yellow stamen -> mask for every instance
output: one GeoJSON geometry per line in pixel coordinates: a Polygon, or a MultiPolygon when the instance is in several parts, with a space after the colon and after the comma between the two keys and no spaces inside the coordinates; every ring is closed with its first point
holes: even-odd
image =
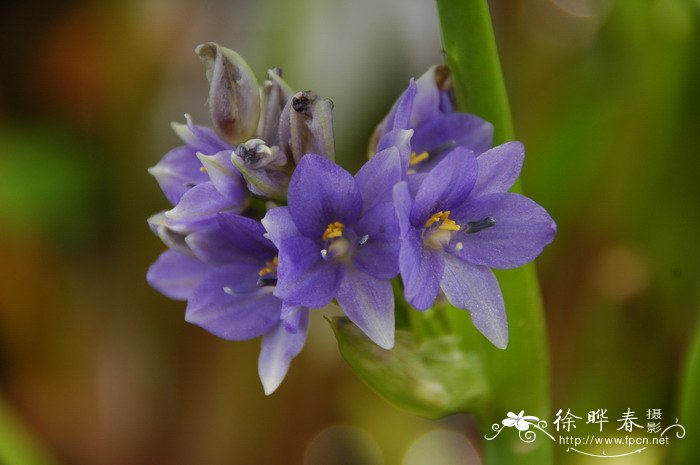
{"type": "Polygon", "coordinates": [[[409,166],[413,166],[429,158],[429,153],[427,152],[423,152],[419,154],[412,152],[410,157],[409,166]]]}
{"type": "Polygon", "coordinates": [[[451,231],[458,231],[462,228],[448,217],[452,211],[441,211],[431,216],[426,222],[425,227],[427,228],[438,222],[442,222],[438,227],[438,229],[451,231]]]}
{"type": "Polygon", "coordinates": [[[259,271],[259,276],[263,276],[276,272],[278,264],[278,256],[276,256],[270,261],[266,262],[266,266],[259,271]]]}
{"type": "Polygon", "coordinates": [[[199,168],[200,172],[205,173],[207,172],[207,170],[205,166],[202,166],[199,168]]]}
{"type": "Polygon", "coordinates": [[[344,228],[344,224],[338,222],[334,222],[329,224],[322,236],[322,239],[325,240],[342,237],[344,228]]]}

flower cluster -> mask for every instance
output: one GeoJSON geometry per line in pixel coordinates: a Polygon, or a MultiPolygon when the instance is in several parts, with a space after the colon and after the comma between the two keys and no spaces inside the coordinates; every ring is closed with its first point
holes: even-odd
{"type": "Polygon", "coordinates": [[[449,71],[438,65],[410,84],[372,136],[370,158],[354,176],[334,162],[332,103],[309,91],[295,92],[283,81],[280,69],[270,69],[262,86],[239,54],[209,42],[195,49],[205,64],[210,85],[209,103],[213,129],[188,123],[172,125],[184,145],[171,150],[151,171],[174,208],[152,216],[148,224],[168,247],[147,272],[149,284],[170,298],[187,300],[186,319],[225,339],[240,340],[263,336],[258,370],[267,395],[276,389],[305,342],[310,309],[321,308],[334,301],[371,340],[387,350],[394,345],[394,292],[391,280],[400,275],[405,299],[419,311],[431,307],[441,294],[454,306],[468,310],[477,329],[499,348],[506,348],[508,335],[503,298],[491,268],[514,268],[533,260],[554,237],[556,226],[544,209],[526,197],[508,192],[519,174],[525,153],[521,143],[512,142],[492,148],[492,125],[478,117],[455,111],[449,71]]]}

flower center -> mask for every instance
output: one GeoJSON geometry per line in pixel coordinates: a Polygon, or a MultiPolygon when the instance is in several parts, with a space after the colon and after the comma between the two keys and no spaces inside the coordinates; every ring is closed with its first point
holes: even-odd
{"type": "Polygon", "coordinates": [[[431,216],[425,223],[426,230],[424,236],[424,242],[427,247],[434,249],[443,249],[447,248],[452,240],[453,233],[462,229],[454,220],[450,219],[450,210],[446,211],[440,211],[431,216]]]}
{"type": "Polygon", "coordinates": [[[417,154],[414,152],[411,153],[410,158],[409,164],[410,166],[414,166],[429,158],[430,154],[426,151],[419,154],[417,154]]]}
{"type": "Polygon", "coordinates": [[[322,236],[322,240],[327,240],[342,237],[345,226],[343,223],[335,221],[329,224],[322,236]]]}
{"type": "Polygon", "coordinates": [[[266,262],[264,267],[259,270],[258,275],[259,277],[256,284],[258,288],[275,286],[277,283],[278,256],[276,256],[271,260],[266,262]]]}
{"type": "Polygon", "coordinates": [[[442,230],[451,231],[458,231],[462,228],[459,225],[449,218],[451,211],[440,211],[431,216],[426,222],[424,227],[429,228],[439,221],[438,229],[442,230]]]}
{"type": "Polygon", "coordinates": [[[345,225],[342,223],[337,221],[329,224],[322,236],[322,240],[326,241],[327,247],[321,251],[322,258],[325,260],[340,260],[346,257],[352,248],[351,240],[344,236],[345,230],[345,225]]]}
{"type": "Polygon", "coordinates": [[[271,260],[266,262],[264,267],[257,273],[261,277],[265,276],[269,274],[276,273],[278,265],[278,256],[276,256],[271,260]]]}

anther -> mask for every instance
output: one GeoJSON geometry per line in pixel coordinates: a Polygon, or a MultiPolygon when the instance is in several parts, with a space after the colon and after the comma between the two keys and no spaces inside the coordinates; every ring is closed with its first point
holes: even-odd
{"type": "Polygon", "coordinates": [[[429,158],[430,156],[428,152],[423,152],[419,154],[412,152],[410,156],[410,158],[409,165],[412,166],[416,165],[425,160],[429,158]]]}
{"type": "Polygon", "coordinates": [[[462,228],[453,220],[449,218],[451,211],[442,211],[438,212],[433,215],[426,221],[425,226],[427,228],[431,227],[434,224],[440,222],[438,229],[450,231],[458,231],[462,228]]]}
{"type": "Polygon", "coordinates": [[[342,237],[343,233],[345,227],[343,223],[335,221],[329,224],[322,236],[322,240],[325,240],[342,237]]]}
{"type": "Polygon", "coordinates": [[[278,257],[276,256],[271,260],[266,262],[264,267],[258,272],[259,277],[264,277],[269,274],[274,273],[277,271],[278,261],[278,257]]]}
{"type": "Polygon", "coordinates": [[[497,223],[493,217],[487,217],[477,221],[469,222],[465,225],[465,233],[470,234],[476,233],[494,226],[497,223]]]}

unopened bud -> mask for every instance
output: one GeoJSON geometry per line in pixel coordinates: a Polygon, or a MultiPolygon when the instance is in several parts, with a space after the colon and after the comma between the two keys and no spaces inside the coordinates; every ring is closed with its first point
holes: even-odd
{"type": "Polygon", "coordinates": [[[209,103],[212,122],[218,134],[229,143],[234,145],[253,136],[257,128],[260,115],[260,98],[257,81],[252,70],[239,54],[229,49],[222,47],[215,43],[209,42],[198,46],[195,51],[206,65],[206,74],[210,84],[209,103]]]}
{"type": "Polygon", "coordinates": [[[279,133],[280,117],[286,102],[290,100],[294,93],[290,86],[282,79],[282,70],[279,68],[273,68],[268,71],[268,79],[265,80],[261,88],[262,110],[258,134],[270,145],[278,145],[279,139],[279,133]]]}
{"type": "Polygon", "coordinates": [[[333,160],[335,155],[332,113],[333,104],[331,100],[319,98],[316,94],[310,91],[296,93],[286,104],[280,120],[280,145],[284,151],[291,154],[297,164],[303,155],[311,153],[317,154],[333,160]]]}

